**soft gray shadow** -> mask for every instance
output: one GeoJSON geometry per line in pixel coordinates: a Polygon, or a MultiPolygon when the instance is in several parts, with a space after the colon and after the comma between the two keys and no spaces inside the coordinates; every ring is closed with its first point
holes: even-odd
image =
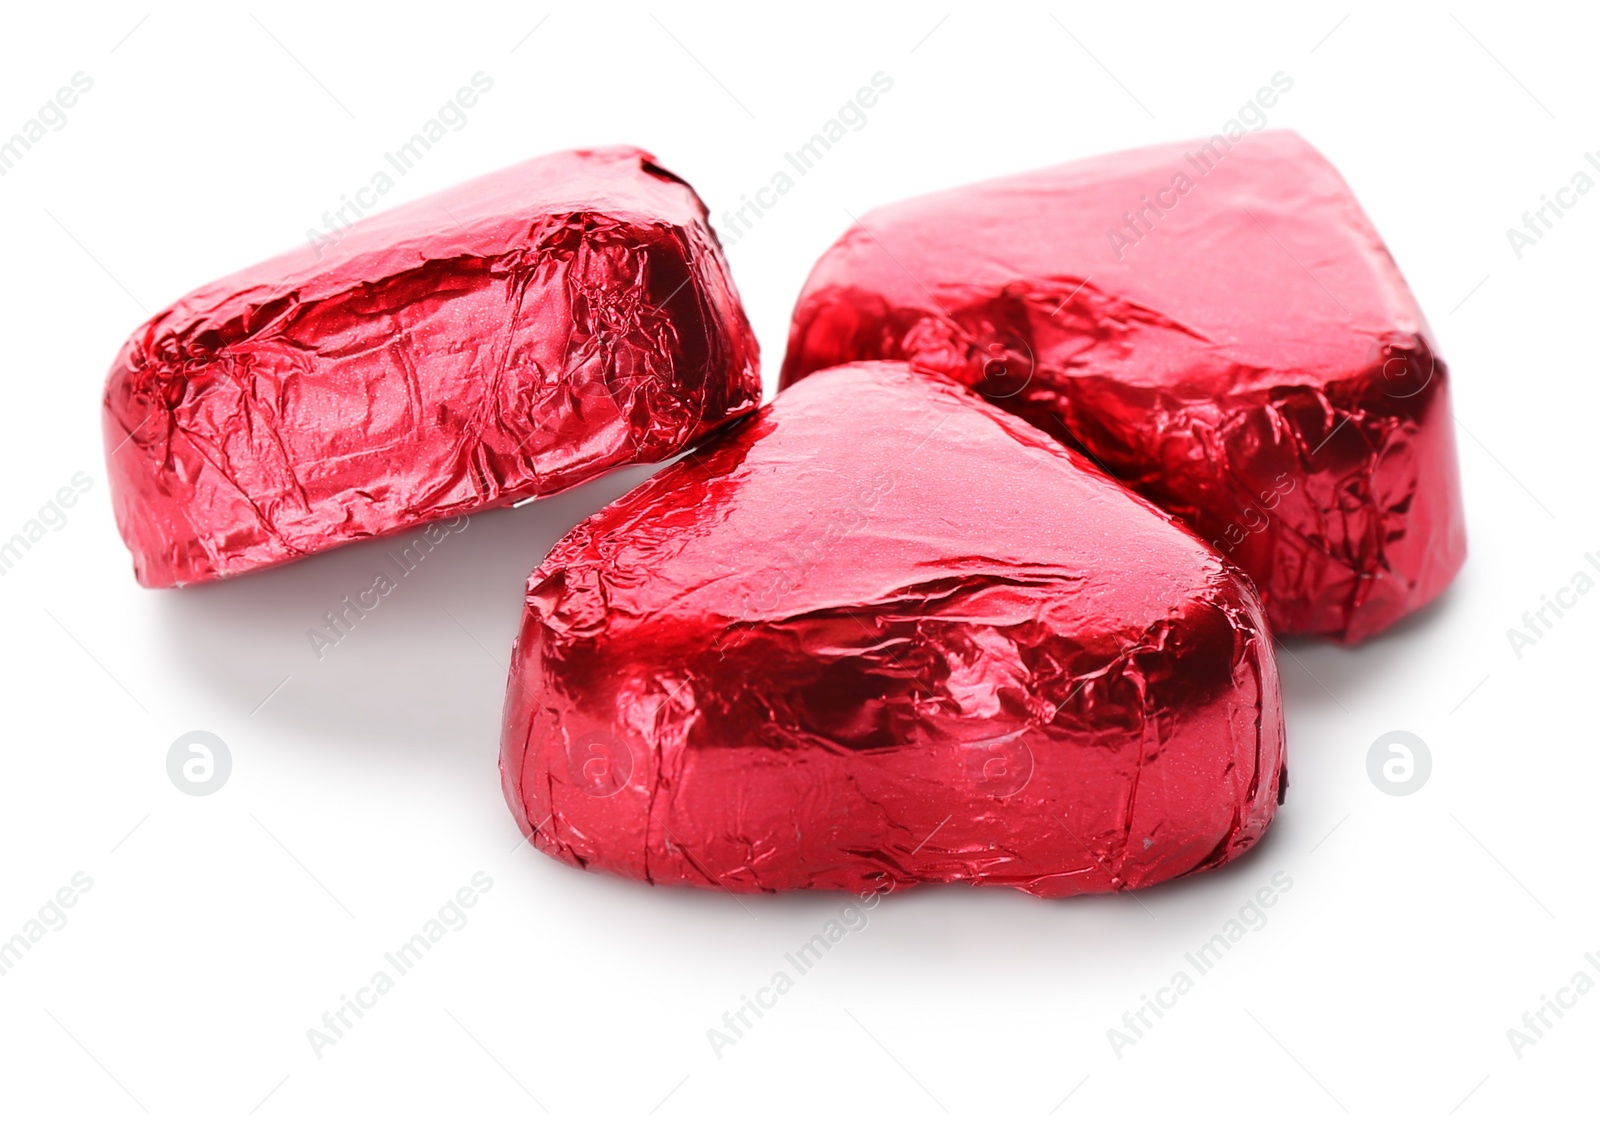
{"type": "Polygon", "coordinates": [[[1403,680],[1419,662],[1435,660],[1440,639],[1447,621],[1457,616],[1465,605],[1460,578],[1436,600],[1380,634],[1352,646],[1317,638],[1290,639],[1278,647],[1278,663],[1283,682],[1286,712],[1291,726],[1298,716],[1318,715],[1329,707],[1354,710],[1363,690],[1396,679],[1403,680]]]}
{"type": "Polygon", "coordinates": [[[630,467],[546,500],[471,516],[466,527],[448,535],[415,563],[397,559],[416,532],[349,545],[259,574],[150,595],[161,602],[159,643],[222,715],[289,731],[304,730],[350,750],[421,753],[445,747],[495,748],[512,643],[518,629],[527,577],[556,541],[581,520],[648,477],[656,467],[630,467]],[[345,599],[369,591],[380,572],[395,586],[360,618],[345,610],[348,627],[339,639],[324,621],[345,599]],[[319,644],[310,633],[316,629],[333,645],[319,644]]]}

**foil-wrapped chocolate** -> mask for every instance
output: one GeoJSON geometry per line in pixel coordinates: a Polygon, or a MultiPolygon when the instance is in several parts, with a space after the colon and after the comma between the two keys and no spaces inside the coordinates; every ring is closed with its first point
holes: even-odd
{"type": "Polygon", "coordinates": [[[748,892],[806,888],[864,891],[921,882],[1005,885],[1048,897],[1136,888],[1222,864],[1256,843],[1276,811],[1285,772],[1279,680],[1257,597],[1243,575],[1182,527],[1040,431],[950,381],[875,362],[820,372],[573,529],[532,576],[511,672],[502,744],[502,783],[521,828],[541,850],[570,864],[642,880],[748,892]]]}
{"type": "Polygon", "coordinates": [[[637,148],[609,148],[544,156],[364,220],[294,251],[197,290],[150,320],[127,341],[108,377],[103,410],[115,516],[141,583],[161,588],[253,571],[353,540],[559,491],[622,464],[664,460],[730,418],[754,409],[760,398],[757,347],[700,200],[689,186],[637,148]]]}
{"type": "MultiPolygon", "coordinates": [[[[815,370],[862,359],[894,359],[953,377],[1088,454],[1103,468],[1184,522],[1256,580],[1274,630],[1327,634],[1351,643],[1384,628],[1437,596],[1463,563],[1465,540],[1446,373],[1421,312],[1377,233],[1332,165],[1293,132],[1264,132],[1121,153],[897,203],[866,214],[816,265],[796,306],[782,379],[785,387],[815,370]]],[[[865,405],[841,401],[838,416],[852,420],[865,405]]]]}

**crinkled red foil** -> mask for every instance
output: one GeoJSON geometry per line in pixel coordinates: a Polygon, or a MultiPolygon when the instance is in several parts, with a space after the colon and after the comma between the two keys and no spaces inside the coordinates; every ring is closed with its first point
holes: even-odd
{"type": "MultiPolygon", "coordinates": [[[[811,274],[795,310],[782,380],[785,387],[814,370],[861,359],[899,359],[955,378],[1089,454],[1108,471],[1183,521],[1256,580],[1275,631],[1321,633],[1352,642],[1381,630],[1438,595],[1460,568],[1466,545],[1445,369],[1420,311],[1383,243],[1334,167],[1293,132],[1269,132],[1121,153],[901,202],[869,213],[823,256],[811,274]]],[[[840,403],[840,418],[852,419],[863,405],[840,403]]]]}
{"type": "Polygon", "coordinates": [[[518,823],[539,849],[570,864],[647,881],[749,892],[805,888],[864,891],[921,882],[1002,885],[1049,897],[1141,887],[1224,863],[1255,844],[1274,815],[1284,776],[1279,680],[1257,597],[1243,576],[1188,532],[1047,436],[953,383],[889,364],[857,364],[817,374],[578,526],[532,575],[510,679],[502,748],[502,781],[518,823]]]}
{"type": "Polygon", "coordinates": [[[757,348],[701,202],[690,187],[637,148],[609,148],[545,156],[358,222],[333,241],[326,238],[195,291],[141,327],[123,348],[108,378],[104,408],[110,484],[117,521],[142,584],[162,588],[257,570],[350,541],[565,489],[624,463],[662,461],[724,421],[755,408],[760,398],[757,348]]]}

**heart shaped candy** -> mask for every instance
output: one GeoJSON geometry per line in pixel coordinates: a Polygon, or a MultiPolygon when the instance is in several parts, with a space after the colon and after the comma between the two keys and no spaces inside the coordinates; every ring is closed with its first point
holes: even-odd
{"type": "Polygon", "coordinates": [[[956,384],[888,364],[852,364],[808,377],[717,441],[665,470],[572,530],[530,579],[505,716],[501,771],[510,806],[537,848],[568,863],[656,883],[698,885],[738,892],[809,888],[861,891],[928,881],[1007,885],[1047,897],[1139,887],[1225,863],[1258,841],[1280,801],[1284,744],[1278,677],[1257,598],[1242,575],[1184,529],[1045,435],[956,384]]]}

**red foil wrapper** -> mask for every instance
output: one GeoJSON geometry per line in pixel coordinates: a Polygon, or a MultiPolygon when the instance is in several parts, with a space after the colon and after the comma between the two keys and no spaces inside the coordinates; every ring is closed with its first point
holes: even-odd
{"type": "MultiPolygon", "coordinates": [[[[1463,563],[1465,540],[1445,365],[1437,357],[1425,320],[1380,238],[1335,169],[1295,133],[1269,132],[1116,154],[902,202],[867,214],[816,265],[795,308],[782,385],[848,360],[895,359],[955,378],[1090,455],[1102,468],[1183,521],[1255,579],[1275,631],[1323,633],[1351,643],[1382,629],[1439,595],[1463,563]]],[[[847,420],[863,405],[843,402],[835,408],[847,420]]]]}
{"type": "Polygon", "coordinates": [[[575,528],[532,576],[510,677],[502,750],[503,786],[521,828],[541,850],[570,864],[647,881],[749,892],[805,888],[864,891],[921,882],[1002,885],[1049,897],[1140,887],[1225,863],[1259,840],[1279,802],[1284,750],[1279,681],[1258,600],[1246,578],[1183,528],[1044,434],[956,384],[891,364],[856,364],[817,374],[575,528]]]}
{"type": "Polygon", "coordinates": [[[358,539],[566,489],[625,463],[663,461],[724,421],[754,409],[760,398],[757,347],[701,202],[690,187],[637,148],[610,148],[545,156],[358,222],[340,233],[197,290],[141,327],[124,346],[108,377],[103,413],[113,505],[140,583],[159,588],[249,572],[358,539]]]}

